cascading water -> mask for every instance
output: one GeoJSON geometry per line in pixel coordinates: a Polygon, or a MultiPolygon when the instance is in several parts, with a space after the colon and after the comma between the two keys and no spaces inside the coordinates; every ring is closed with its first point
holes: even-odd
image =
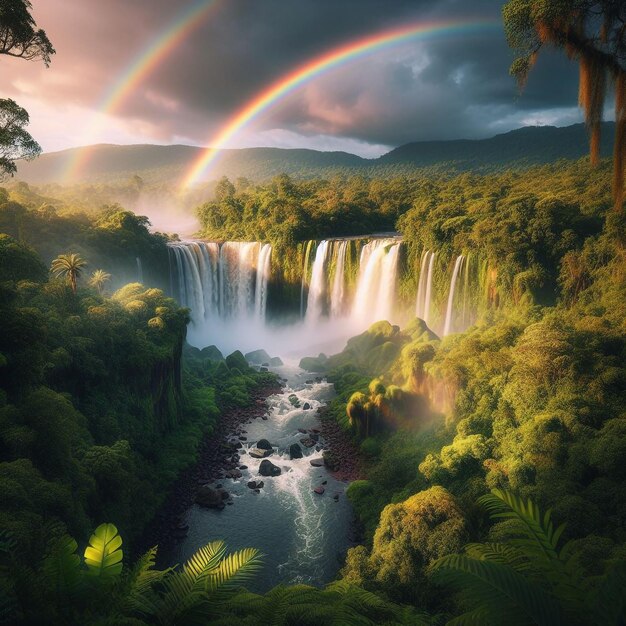
{"type": "Polygon", "coordinates": [[[430,256],[429,260],[424,303],[423,314],[422,320],[428,324],[430,317],[432,290],[433,277],[434,267],[436,252],[432,252],[430,256]]]}
{"type": "Polygon", "coordinates": [[[140,284],[144,282],[143,278],[143,274],[142,263],[140,257],[136,257],[137,273],[137,280],[140,284]]]}
{"type": "Polygon", "coordinates": [[[400,242],[393,239],[377,239],[366,244],[363,248],[361,253],[359,275],[351,318],[358,324],[363,327],[382,319],[390,320],[393,310],[393,296],[397,279],[397,272],[400,242]]]}
{"type": "Polygon", "coordinates": [[[265,323],[265,319],[267,300],[267,295],[270,276],[270,262],[272,249],[270,244],[264,244],[260,250],[259,257],[257,264],[255,302],[255,318],[265,323]]]}
{"type": "Polygon", "coordinates": [[[426,250],[422,255],[421,261],[417,294],[416,301],[416,308],[415,313],[416,317],[423,319],[425,306],[425,297],[426,281],[427,277],[426,272],[427,265],[431,254],[430,250],[426,250]]]}
{"type": "MultiPolygon", "coordinates": [[[[409,319],[408,307],[397,300],[402,242],[399,237],[375,236],[361,244],[349,239],[335,239],[307,242],[301,252],[304,257],[300,288],[300,318],[267,318],[268,302],[272,303],[272,312],[277,310],[270,289],[272,281],[271,264],[281,261],[273,257],[271,245],[257,242],[178,242],[170,244],[170,279],[173,295],[191,310],[192,323],[189,329],[189,341],[200,348],[214,343],[224,351],[278,348],[283,355],[308,354],[342,348],[346,339],[364,330],[374,322],[384,320],[401,324],[409,319]],[[351,250],[360,248],[355,268],[351,250]]],[[[476,292],[474,283],[481,277],[475,271],[469,279],[467,256],[453,264],[446,310],[439,306],[445,276],[436,251],[426,250],[422,253],[415,305],[415,314],[443,334],[466,327],[473,314],[466,310],[476,302],[467,294],[476,292]]]]}
{"type": "Polygon", "coordinates": [[[305,311],[305,301],[304,296],[305,292],[305,288],[307,284],[307,280],[309,263],[311,249],[314,242],[311,240],[309,240],[306,245],[306,250],[304,258],[304,263],[302,273],[301,287],[300,302],[300,317],[303,318],[305,311]]]}
{"type": "Polygon", "coordinates": [[[323,315],[326,293],[326,271],[328,256],[329,242],[323,239],[319,244],[316,253],[312,271],[309,289],[305,319],[308,324],[315,323],[323,315]]]}
{"type": "Polygon", "coordinates": [[[456,285],[458,276],[464,260],[464,256],[460,255],[456,259],[450,285],[443,334],[443,336],[447,336],[450,333],[453,313],[453,305],[456,285]]]}
{"type": "Polygon", "coordinates": [[[345,297],[345,264],[349,241],[343,240],[334,243],[335,253],[335,271],[331,293],[331,308],[330,306],[331,317],[338,317],[342,315],[344,311],[345,297]]]}

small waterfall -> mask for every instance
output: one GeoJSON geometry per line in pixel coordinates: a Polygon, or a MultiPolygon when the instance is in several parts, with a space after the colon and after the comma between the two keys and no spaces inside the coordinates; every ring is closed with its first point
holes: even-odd
{"type": "Polygon", "coordinates": [[[263,324],[265,321],[267,298],[267,294],[270,275],[270,262],[272,249],[270,244],[263,244],[260,250],[257,265],[255,300],[255,318],[263,324]]]}
{"type": "Polygon", "coordinates": [[[313,240],[309,240],[306,245],[306,248],[303,267],[301,284],[300,307],[300,317],[303,318],[305,313],[305,303],[304,299],[305,289],[307,282],[308,271],[310,255],[311,249],[313,244],[313,240]]]}
{"type": "Polygon", "coordinates": [[[348,240],[335,242],[334,247],[336,251],[335,257],[336,261],[335,266],[335,273],[331,293],[330,311],[332,317],[338,317],[342,315],[344,311],[345,289],[345,265],[346,255],[349,244],[348,240]]]}
{"type": "Polygon", "coordinates": [[[137,282],[142,283],[144,282],[143,277],[142,263],[140,257],[136,257],[137,273],[137,282]]]}
{"type": "Polygon", "coordinates": [[[397,265],[400,243],[392,239],[377,239],[366,244],[361,251],[358,279],[352,314],[353,319],[362,326],[384,319],[389,319],[393,310],[393,303],[397,273],[397,265]]]}
{"type": "Polygon", "coordinates": [[[457,257],[455,264],[450,285],[445,321],[443,333],[443,336],[449,335],[451,327],[455,289],[458,275],[463,263],[464,257],[465,256],[461,255],[457,257]]]}
{"type": "Polygon", "coordinates": [[[426,324],[428,324],[430,316],[431,303],[432,293],[432,287],[434,267],[436,252],[432,252],[429,261],[425,295],[423,313],[423,319],[426,324]]]}
{"type": "Polygon", "coordinates": [[[428,249],[422,255],[418,284],[415,315],[419,318],[423,318],[424,315],[425,303],[426,273],[426,269],[431,253],[428,249]]]}
{"type": "Polygon", "coordinates": [[[311,275],[305,318],[307,322],[313,322],[318,320],[322,315],[324,310],[326,291],[326,270],[329,246],[329,242],[323,239],[319,244],[316,253],[311,275]]]}

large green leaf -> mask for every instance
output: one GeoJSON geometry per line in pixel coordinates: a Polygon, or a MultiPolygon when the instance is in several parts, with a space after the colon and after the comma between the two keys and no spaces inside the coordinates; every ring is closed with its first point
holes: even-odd
{"type": "Polygon", "coordinates": [[[91,575],[106,578],[112,578],[117,576],[121,573],[123,565],[122,563],[123,553],[120,547],[122,544],[122,540],[118,533],[117,528],[112,524],[105,524],[99,526],[90,537],[89,544],[84,553],[85,562],[91,575]]]}

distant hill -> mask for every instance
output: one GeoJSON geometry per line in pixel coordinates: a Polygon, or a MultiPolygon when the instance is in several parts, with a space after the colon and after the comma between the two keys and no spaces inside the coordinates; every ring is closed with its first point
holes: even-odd
{"type": "MultiPolygon", "coordinates": [[[[461,171],[485,171],[547,163],[560,159],[578,159],[588,153],[587,135],[583,123],[566,127],[543,126],[522,128],[481,140],[424,141],[405,144],[376,159],[367,159],[344,152],[326,152],[304,149],[256,148],[223,150],[211,173],[212,179],[224,175],[234,178],[241,176],[257,181],[266,179],[283,172],[301,178],[328,176],[339,173],[360,173],[370,175],[390,175],[410,172],[418,168],[443,166],[461,171]]],[[[120,145],[101,144],[87,147],[89,151],[75,182],[116,182],[137,174],[150,184],[173,183],[181,178],[201,152],[203,148],[181,145],[120,145]]],[[[19,163],[17,179],[36,184],[58,182],[79,148],[44,154],[30,163],[19,163]]],[[[612,154],[614,123],[603,123],[602,156],[612,154]]]]}
{"type": "MultiPolygon", "coordinates": [[[[577,159],[587,154],[589,149],[586,129],[584,123],[565,127],[543,126],[524,127],[483,140],[462,140],[415,142],[403,145],[382,156],[376,161],[380,164],[403,164],[410,163],[415,166],[422,167],[443,163],[452,163],[459,169],[467,170],[511,164],[524,165],[532,165],[552,162],[559,159],[577,159]]],[[[612,155],[615,123],[606,121],[602,127],[601,155],[608,156],[612,155]]]]}

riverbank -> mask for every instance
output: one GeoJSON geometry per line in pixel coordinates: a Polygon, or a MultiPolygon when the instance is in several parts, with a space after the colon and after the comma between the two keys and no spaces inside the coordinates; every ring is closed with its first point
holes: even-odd
{"type": "Polygon", "coordinates": [[[248,407],[229,407],[222,412],[213,432],[204,438],[199,445],[197,461],[181,472],[171,487],[163,503],[143,534],[144,539],[138,552],[142,553],[154,545],[159,545],[157,564],[169,564],[170,558],[179,542],[187,536],[188,528],[185,518],[187,512],[194,502],[199,486],[219,480],[225,472],[235,470],[240,464],[236,450],[226,439],[234,437],[246,437],[243,433],[244,425],[255,419],[263,419],[268,410],[267,398],[282,391],[281,385],[278,381],[274,384],[267,385],[252,392],[252,401],[248,407]]]}
{"type": "Polygon", "coordinates": [[[325,445],[326,466],[333,477],[340,481],[348,483],[364,478],[364,470],[361,458],[361,452],[358,446],[347,431],[338,424],[329,414],[328,406],[318,409],[320,424],[320,433],[325,445]]]}

